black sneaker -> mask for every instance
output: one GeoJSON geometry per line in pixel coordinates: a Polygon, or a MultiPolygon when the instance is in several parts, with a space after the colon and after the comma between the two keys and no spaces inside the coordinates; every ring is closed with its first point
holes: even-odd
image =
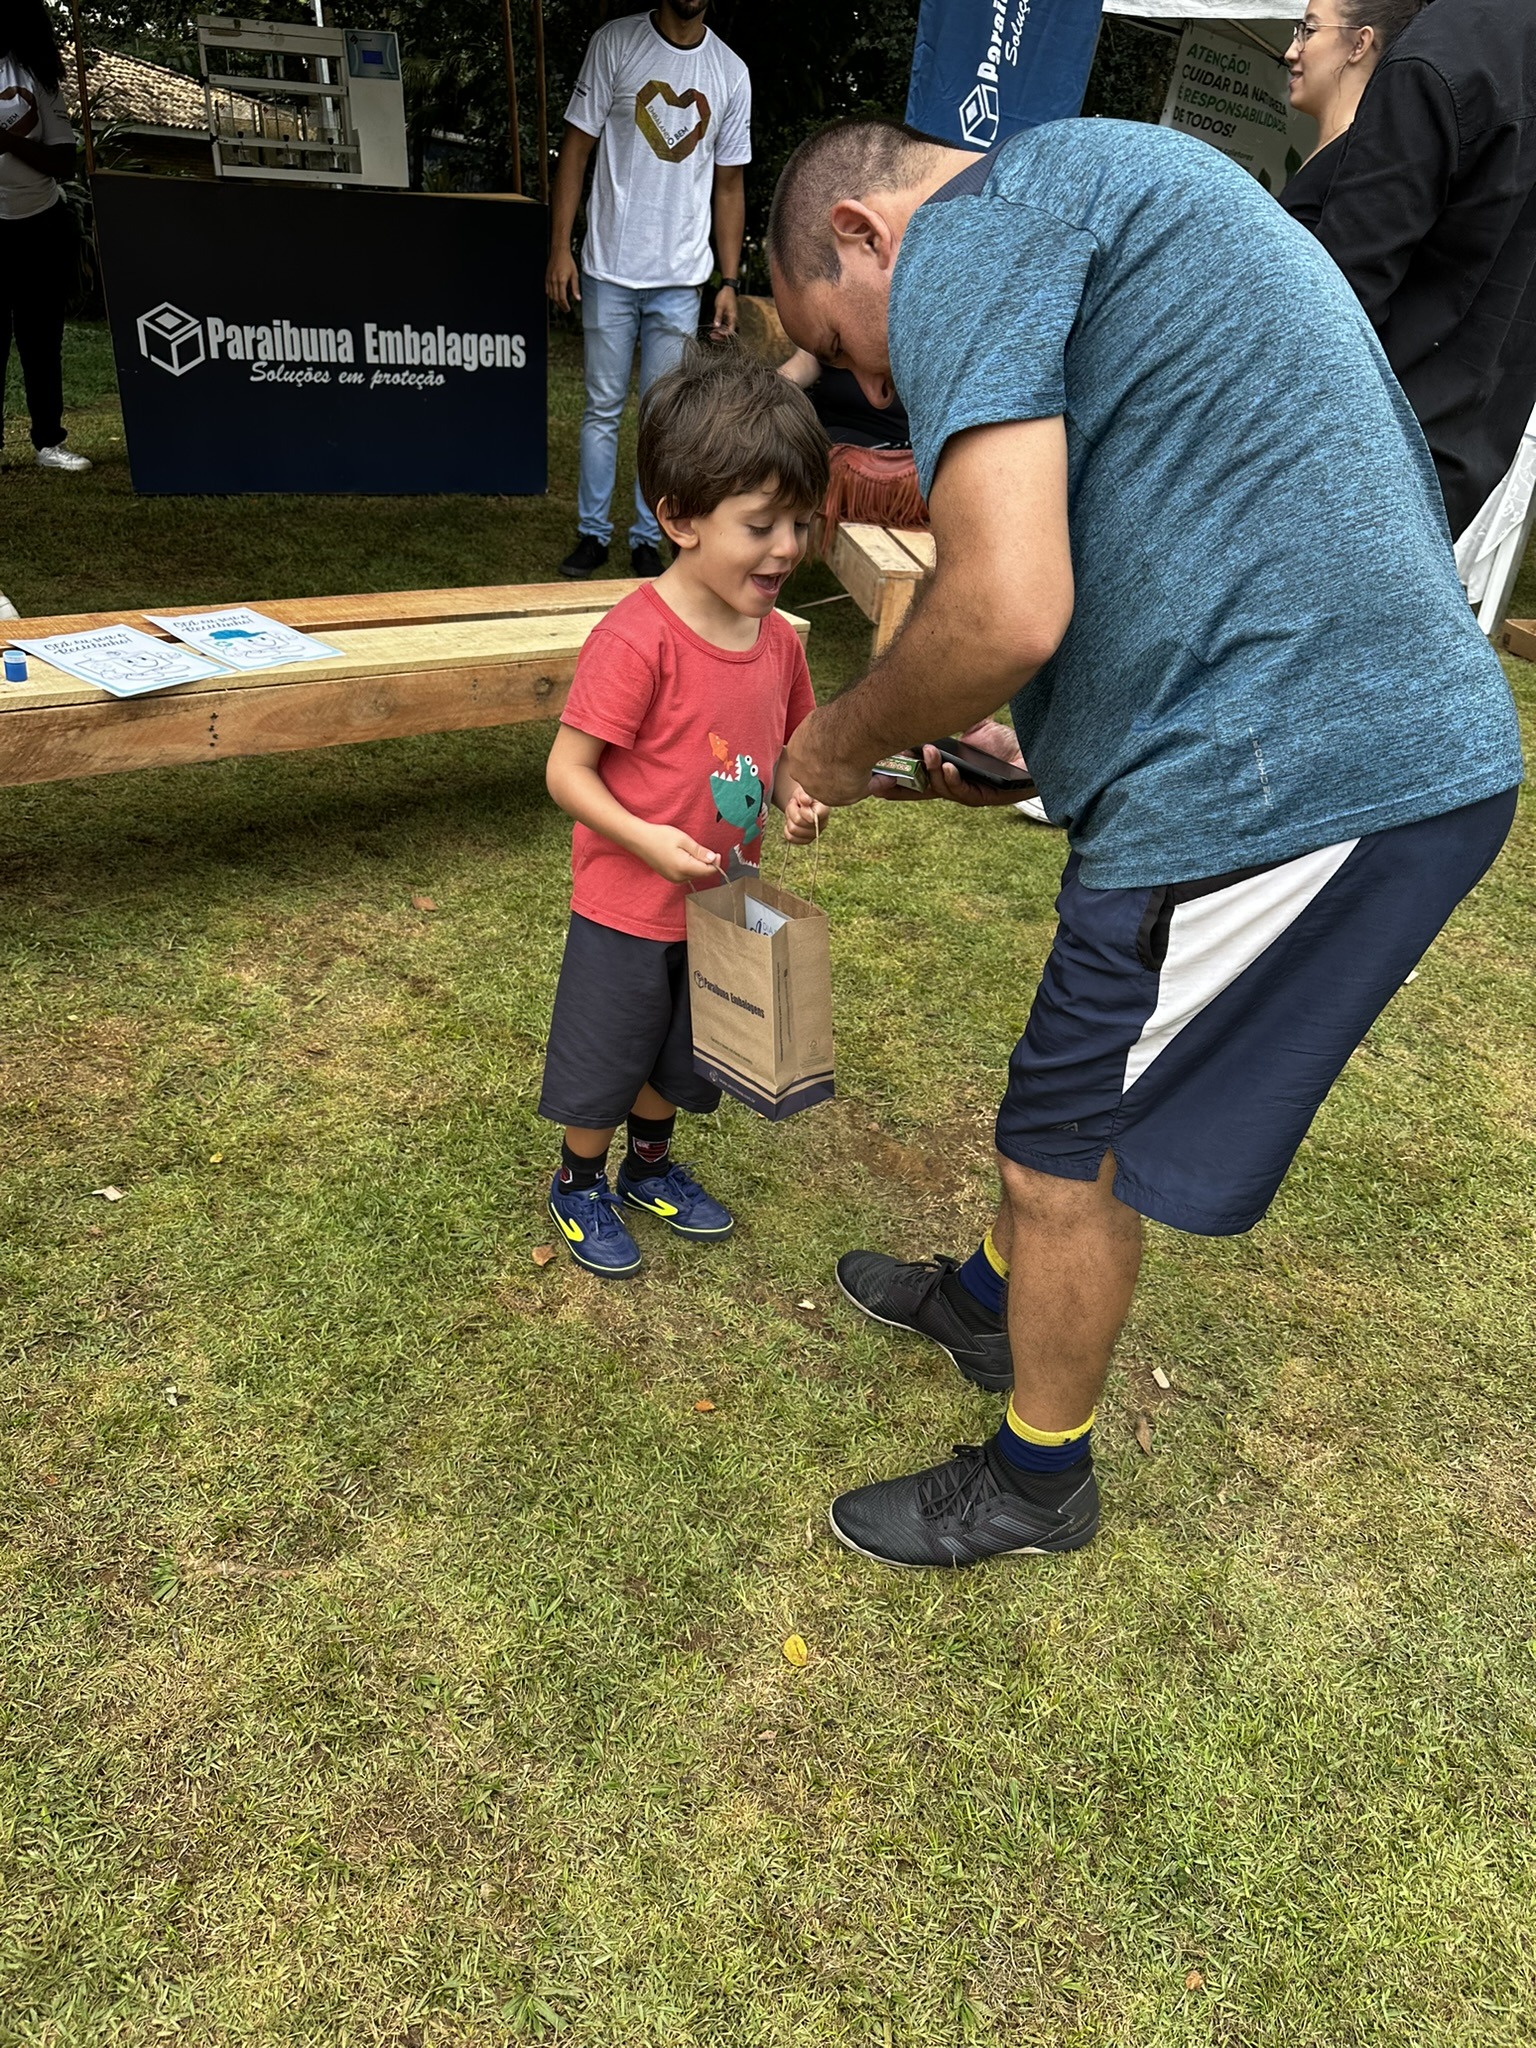
{"type": "Polygon", "coordinates": [[[958,1262],[945,1256],[930,1262],[903,1263],[878,1253],[860,1250],[845,1254],[835,1267],[838,1285],[850,1301],[877,1322],[922,1334],[943,1349],[963,1376],[987,1392],[1007,1393],[1014,1382],[1011,1353],[1005,1324],[965,1294],[958,1279],[958,1262]]]}
{"type": "MultiPolygon", "coordinates": [[[[847,1547],[875,1561],[906,1568],[963,1568],[992,1557],[1054,1553],[1082,1547],[1092,1538],[1098,1525],[1099,1501],[1090,1458],[1060,1477],[1072,1483],[1057,1506],[1000,1477],[990,1446],[956,1446],[952,1460],[919,1473],[872,1484],[835,1499],[828,1514],[832,1533],[847,1547]]],[[[1048,1483],[1041,1492],[1062,1492],[1048,1483]]]]}
{"type": "Polygon", "coordinates": [[[658,548],[648,543],[641,543],[631,549],[631,564],[633,575],[642,578],[655,578],[661,576],[664,567],[658,548]]]}
{"type": "Polygon", "coordinates": [[[595,570],[607,566],[609,559],[609,545],[590,534],[580,533],[574,550],[560,563],[560,574],[570,580],[582,580],[590,577],[595,570]]]}

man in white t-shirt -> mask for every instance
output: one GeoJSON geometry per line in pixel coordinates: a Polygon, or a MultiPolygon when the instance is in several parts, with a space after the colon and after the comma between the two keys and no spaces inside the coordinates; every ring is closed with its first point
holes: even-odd
{"type": "Polygon", "coordinates": [[[60,471],[88,471],[91,462],[63,446],[62,342],[66,307],[76,279],[76,230],[59,182],[73,175],[76,142],[61,90],[61,58],[43,0],[10,0],[0,7],[0,419],[3,423],[5,368],[13,337],[20,356],[37,464],[60,471]]]}
{"type": "MultiPolygon", "coordinates": [[[[619,17],[600,26],[588,46],[569,105],[553,193],[547,295],[564,310],[574,297],[582,306],[587,403],[581,428],[577,546],[560,566],[564,576],[583,579],[608,563],[619,427],[638,341],[641,394],[679,359],[685,340],[697,331],[701,285],[711,274],[710,223],[722,277],[713,308],[716,332],[735,332],[738,266],[744,229],[743,167],[750,159],[750,82],[745,65],[704,24],[707,0],[662,0],[656,11],[619,17]],[[570,246],[584,175],[595,148],[596,160],[579,271],[570,246]]],[[[629,540],[634,574],[660,575],[659,526],[637,483],[629,540]]]]}

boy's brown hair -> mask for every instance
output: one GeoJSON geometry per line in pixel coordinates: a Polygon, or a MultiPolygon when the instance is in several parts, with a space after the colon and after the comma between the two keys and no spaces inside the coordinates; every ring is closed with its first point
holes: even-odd
{"type": "Polygon", "coordinates": [[[637,464],[640,488],[653,509],[664,499],[669,517],[704,517],[727,497],[775,485],[777,500],[810,514],[827,496],[830,444],[804,392],[737,344],[689,344],[678,367],[656,379],[641,404],[637,464]]]}

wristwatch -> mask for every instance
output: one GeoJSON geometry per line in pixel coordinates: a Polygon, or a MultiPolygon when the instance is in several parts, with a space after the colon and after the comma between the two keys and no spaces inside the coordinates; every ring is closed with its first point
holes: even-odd
{"type": "Polygon", "coordinates": [[[731,277],[722,277],[718,290],[728,288],[739,294],[739,279],[731,277]]]}

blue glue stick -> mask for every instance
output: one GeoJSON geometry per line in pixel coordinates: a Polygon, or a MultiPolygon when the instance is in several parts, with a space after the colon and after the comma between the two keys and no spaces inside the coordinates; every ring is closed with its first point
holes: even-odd
{"type": "Polygon", "coordinates": [[[6,648],[3,657],[3,668],[5,682],[25,682],[28,678],[27,660],[24,652],[15,648],[6,648]]]}

